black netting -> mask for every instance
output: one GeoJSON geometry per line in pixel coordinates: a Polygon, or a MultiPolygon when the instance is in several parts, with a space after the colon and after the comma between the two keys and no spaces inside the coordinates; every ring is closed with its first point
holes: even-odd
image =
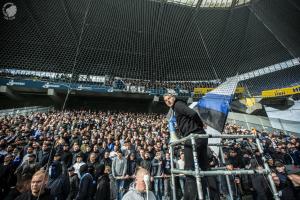
{"type": "MultiPolygon", "coordinates": [[[[185,1],[125,0],[52,0],[48,1],[34,0],[16,0],[12,2],[17,6],[17,13],[14,19],[1,18],[0,23],[1,28],[0,35],[0,65],[2,69],[24,69],[29,70],[73,74],[72,82],[78,82],[81,75],[91,75],[130,78],[141,80],[162,81],[194,81],[219,79],[223,81],[228,77],[249,72],[299,57],[300,53],[299,24],[299,2],[295,0],[289,0],[221,1],[185,1]]],[[[5,4],[6,0],[1,0],[1,5],[5,4]]]]}

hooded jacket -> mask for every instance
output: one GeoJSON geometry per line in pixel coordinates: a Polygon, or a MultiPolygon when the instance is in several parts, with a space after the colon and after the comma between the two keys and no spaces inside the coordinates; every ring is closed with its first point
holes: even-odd
{"type": "MultiPolygon", "coordinates": [[[[132,184],[130,187],[128,192],[123,196],[122,200],[147,200],[147,193],[145,192],[138,192],[135,188],[135,184],[132,184]]],[[[148,191],[148,200],[156,200],[156,198],[153,192],[152,191],[148,191]]]]}

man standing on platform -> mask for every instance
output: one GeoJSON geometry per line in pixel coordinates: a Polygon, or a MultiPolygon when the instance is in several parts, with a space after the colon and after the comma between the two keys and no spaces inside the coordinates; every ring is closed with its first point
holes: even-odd
{"type": "MultiPolygon", "coordinates": [[[[192,133],[195,134],[206,134],[203,127],[203,123],[199,116],[197,112],[190,108],[183,102],[176,99],[174,95],[170,94],[164,94],[164,101],[168,107],[170,107],[173,112],[173,116],[175,116],[178,129],[181,135],[181,136],[185,137],[192,133]]],[[[198,163],[201,170],[207,170],[208,166],[208,159],[207,152],[208,139],[196,139],[196,149],[198,157],[198,163]]],[[[195,177],[191,176],[186,176],[186,181],[184,195],[184,200],[193,200],[197,199],[197,190],[196,181],[195,177]]],[[[184,145],[185,170],[195,170],[193,155],[193,151],[191,141],[186,141],[184,145]]],[[[202,178],[202,188],[206,188],[205,185],[206,185],[202,178]]],[[[205,189],[203,189],[203,193],[205,194],[205,189]]]]}

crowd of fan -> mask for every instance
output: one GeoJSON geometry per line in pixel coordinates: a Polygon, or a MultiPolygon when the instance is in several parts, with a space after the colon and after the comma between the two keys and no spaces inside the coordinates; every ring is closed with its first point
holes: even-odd
{"type": "MultiPolygon", "coordinates": [[[[279,192],[280,199],[300,199],[300,139],[293,135],[286,135],[282,132],[265,132],[267,131],[259,132],[254,128],[251,130],[244,129],[236,125],[228,125],[225,127],[224,132],[228,134],[241,134],[239,135],[253,134],[258,137],[263,147],[263,153],[267,163],[271,170],[273,179],[279,192]]],[[[248,169],[261,170],[265,166],[260,152],[254,139],[238,139],[240,140],[228,141],[224,141],[227,146],[223,148],[225,159],[226,168],[230,170],[235,169],[248,169]]],[[[252,175],[230,176],[230,180],[234,198],[239,200],[243,197],[254,197],[254,199],[272,199],[271,187],[267,180],[266,176],[258,174],[252,175]]]]}
{"type": "MultiPolygon", "coordinates": [[[[31,195],[34,200],[37,196],[41,199],[51,199],[50,197],[58,199],[121,199],[124,194],[132,188],[137,168],[141,167],[149,171],[151,178],[151,187],[157,199],[172,199],[170,184],[171,165],[168,141],[169,137],[165,115],[154,114],[98,112],[79,111],[57,112],[48,113],[33,113],[26,116],[4,117],[0,119],[0,197],[7,200],[14,199],[26,199],[31,195]],[[46,189],[41,191],[37,189],[38,181],[46,180],[46,189]]],[[[290,186],[290,176],[285,168],[288,164],[300,165],[300,147],[298,138],[281,134],[261,132],[254,130],[246,130],[236,125],[226,124],[225,133],[232,134],[256,134],[262,142],[270,166],[273,171],[273,178],[279,190],[284,194],[290,186]]],[[[224,141],[224,149],[225,163],[220,162],[218,157],[210,151],[209,162],[211,168],[225,164],[228,170],[240,168],[253,169],[260,169],[263,165],[263,161],[254,141],[249,139],[224,141]]],[[[247,197],[257,199],[270,199],[271,193],[264,175],[243,175],[241,176],[230,176],[231,186],[235,200],[247,197]]],[[[210,189],[211,199],[218,199],[222,197],[228,197],[229,193],[225,177],[208,177],[208,184],[210,189]]],[[[181,146],[175,152],[175,164],[180,169],[184,169],[184,156],[181,146]]],[[[180,187],[176,187],[179,197],[184,191],[184,177],[180,176],[176,181],[180,187]]]]}

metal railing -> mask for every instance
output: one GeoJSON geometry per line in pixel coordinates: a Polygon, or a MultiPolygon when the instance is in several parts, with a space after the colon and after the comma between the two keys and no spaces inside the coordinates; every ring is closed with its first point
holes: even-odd
{"type": "MultiPolygon", "coordinates": [[[[175,174],[183,174],[187,175],[194,176],[196,179],[198,198],[202,200],[205,198],[203,194],[202,188],[201,179],[206,176],[215,176],[222,175],[226,176],[227,185],[231,200],[233,200],[232,190],[231,190],[229,182],[228,175],[236,175],[249,174],[247,175],[256,174],[260,174],[267,175],[268,182],[269,182],[272,193],[275,200],[279,200],[278,193],[274,182],[271,176],[271,171],[267,163],[263,153],[263,149],[259,140],[255,135],[229,135],[223,134],[225,135],[195,134],[191,134],[186,137],[176,141],[170,144],[171,166],[171,183],[173,199],[176,200],[175,174]],[[196,149],[196,139],[203,139],[205,138],[217,138],[226,139],[249,138],[256,138],[256,143],[258,147],[259,152],[261,153],[264,167],[264,169],[260,170],[247,170],[243,169],[235,170],[217,170],[203,171],[199,168],[198,157],[196,149]],[[181,144],[190,140],[191,140],[192,147],[193,151],[193,156],[195,168],[195,171],[191,170],[186,170],[174,169],[173,156],[173,147],[181,144]]],[[[224,158],[221,154],[222,160],[224,163],[224,158]]]]}

